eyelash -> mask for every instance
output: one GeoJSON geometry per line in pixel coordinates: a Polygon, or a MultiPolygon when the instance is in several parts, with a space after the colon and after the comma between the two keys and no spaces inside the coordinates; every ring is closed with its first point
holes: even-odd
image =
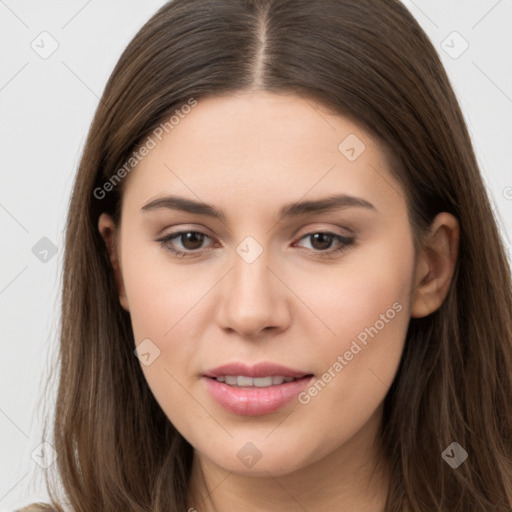
{"type": "MultiPolygon", "coordinates": [[[[323,258],[332,257],[337,254],[340,254],[355,244],[355,239],[342,236],[338,234],[327,231],[313,231],[302,236],[299,241],[317,234],[330,235],[335,239],[339,241],[342,245],[338,249],[324,251],[312,250],[315,255],[323,258]]],[[[211,238],[207,234],[197,230],[185,230],[169,234],[157,240],[163,248],[171,252],[176,257],[182,258],[195,256],[199,250],[181,251],[174,248],[168,242],[185,234],[192,233],[203,235],[207,238],[211,238]]]]}

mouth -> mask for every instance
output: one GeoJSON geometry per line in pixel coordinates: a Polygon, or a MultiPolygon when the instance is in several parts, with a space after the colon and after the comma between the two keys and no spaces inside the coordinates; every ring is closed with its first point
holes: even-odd
{"type": "Polygon", "coordinates": [[[233,363],[212,370],[202,375],[202,379],[205,383],[210,396],[227,411],[236,415],[251,416],[261,416],[275,412],[297,398],[300,393],[305,389],[314,378],[314,374],[295,370],[277,365],[262,363],[252,367],[239,363],[233,363]]]}
{"type": "Polygon", "coordinates": [[[306,375],[299,377],[272,376],[258,377],[254,377],[240,375],[236,376],[228,375],[223,375],[225,376],[209,377],[219,382],[224,383],[228,386],[242,388],[265,388],[279,386],[285,383],[296,381],[309,375],[306,375]]]}
{"type": "MultiPolygon", "coordinates": [[[[225,379],[220,382],[225,382],[228,377],[228,385],[235,385],[234,377],[241,382],[240,386],[245,386],[244,382],[248,382],[248,379],[256,380],[256,382],[263,382],[256,379],[267,379],[276,377],[276,383],[278,378],[289,379],[300,379],[307,375],[311,375],[306,371],[298,370],[274,363],[266,362],[261,362],[252,366],[242,362],[232,362],[212,369],[204,373],[204,376],[216,379],[220,377],[225,379]]],[[[271,384],[266,381],[264,385],[266,386],[271,384]]]]}

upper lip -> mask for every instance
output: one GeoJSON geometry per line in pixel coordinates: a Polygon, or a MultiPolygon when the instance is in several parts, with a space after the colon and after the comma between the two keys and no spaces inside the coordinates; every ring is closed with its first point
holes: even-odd
{"type": "Polygon", "coordinates": [[[204,376],[214,378],[227,375],[232,376],[264,377],[271,376],[281,376],[286,377],[301,378],[307,375],[311,375],[311,373],[286,367],[281,365],[268,362],[263,362],[253,365],[252,366],[241,362],[233,362],[211,369],[204,373],[204,376]]]}

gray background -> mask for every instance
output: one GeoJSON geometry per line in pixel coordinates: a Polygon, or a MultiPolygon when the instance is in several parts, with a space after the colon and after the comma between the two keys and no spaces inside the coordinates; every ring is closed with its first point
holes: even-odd
{"type": "MultiPolygon", "coordinates": [[[[48,497],[42,478],[44,471],[36,461],[41,449],[42,390],[57,343],[64,223],[70,190],[88,129],[105,83],[123,49],[142,24],[165,2],[161,0],[112,0],[108,1],[90,0],[45,1],[0,0],[0,136],[1,150],[0,227],[0,291],[2,356],[0,360],[0,429],[2,442],[0,464],[0,511],[9,510],[48,497]],[[46,54],[59,44],[51,55],[46,54]]],[[[478,159],[510,253],[512,226],[512,0],[403,0],[426,31],[439,52],[461,104],[477,153],[478,159]]]]}

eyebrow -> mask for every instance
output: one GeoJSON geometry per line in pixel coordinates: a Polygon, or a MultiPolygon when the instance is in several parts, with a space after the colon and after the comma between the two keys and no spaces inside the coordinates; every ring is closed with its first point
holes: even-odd
{"type": "MultiPolygon", "coordinates": [[[[282,207],[279,213],[278,220],[279,222],[286,219],[296,217],[310,213],[320,213],[327,212],[354,207],[377,211],[374,205],[368,201],[362,198],[344,194],[339,195],[333,195],[316,200],[294,202],[282,207]]],[[[151,201],[140,209],[145,212],[164,208],[174,210],[182,211],[194,214],[208,216],[219,220],[225,223],[227,219],[225,214],[221,209],[217,209],[213,206],[206,203],[193,200],[177,196],[165,196],[151,201]]]]}

